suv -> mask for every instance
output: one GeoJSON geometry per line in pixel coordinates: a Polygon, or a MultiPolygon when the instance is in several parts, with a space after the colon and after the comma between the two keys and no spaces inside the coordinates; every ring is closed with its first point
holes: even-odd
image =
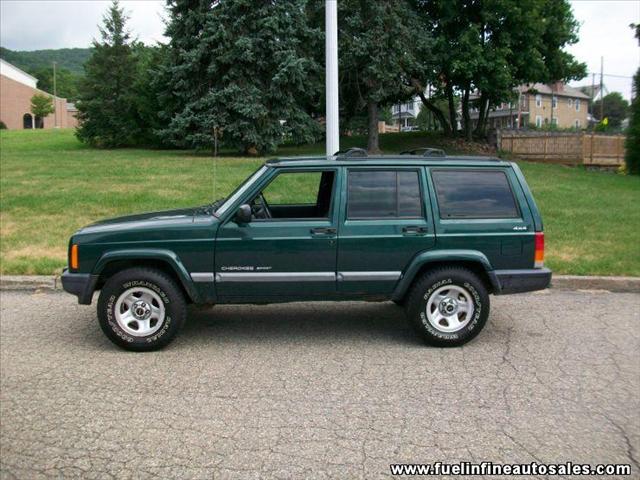
{"type": "Polygon", "coordinates": [[[489,318],[489,294],[506,294],[545,289],[550,283],[551,271],[543,267],[544,239],[542,220],[531,193],[517,164],[490,158],[446,156],[438,149],[421,149],[405,155],[371,157],[357,149],[327,157],[284,158],[267,161],[225,199],[203,207],[128,216],[95,223],[76,232],[69,242],[69,267],[62,274],[63,289],[77,296],[80,304],[90,304],[95,290],[101,290],[97,306],[100,326],[109,339],[124,349],[144,351],[160,348],[175,338],[187,315],[187,304],[231,304],[326,300],[391,300],[403,307],[416,330],[427,344],[444,347],[462,345],[476,336],[489,318]]]}

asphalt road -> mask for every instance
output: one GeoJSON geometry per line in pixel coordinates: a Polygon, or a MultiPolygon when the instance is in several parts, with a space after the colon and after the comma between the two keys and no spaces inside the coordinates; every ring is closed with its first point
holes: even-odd
{"type": "Polygon", "coordinates": [[[5,478],[340,478],[375,478],[389,475],[389,463],[449,461],[626,463],[633,465],[633,479],[640,475],[640,295],[597,292],[549,291],[518,296],[492,297],[491,321],[477,339],[463,348],[443,350],[420,345],[407,326],[401,309],[392,304],[342,303],[225,307],[193,312],[179,339],[161,353],[137,354],[118,350],[104,338],[95,320],[95,308],[76,305],[74,298],[61,293],[1,293],[0,347],[0,477],[5,478]]]}

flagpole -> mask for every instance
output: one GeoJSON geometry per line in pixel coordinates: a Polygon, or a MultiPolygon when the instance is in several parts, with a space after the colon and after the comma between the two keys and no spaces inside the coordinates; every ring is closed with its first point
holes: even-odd
{"type": "Polygon", "coordinates": [[[326,86],[326,155],[332,155],[340,149],[339,144],[339,120],[338,75],[338,54],[337,9],[337,0],[325,0],[325,38],[326,86]]]}

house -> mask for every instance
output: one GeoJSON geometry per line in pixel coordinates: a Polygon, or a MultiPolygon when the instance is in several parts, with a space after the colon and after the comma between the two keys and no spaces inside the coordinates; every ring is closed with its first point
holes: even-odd
{"type": "Polygon", "coordinates": [[[61,128],[74,128],[77,124],[77,110],[63,98],[55,97],[50,93],[37,89],[37,79],[4,60],[0,59],[0,119],[8,129],[61,128]],[[31,98],[36,94],[49,96],[54,100],[55,112],[42,119],[38,117],[34,118],[31,112],[31,98]]]}
{"type": "Polygon", "coordinates": [[[422,103],[419,97],[415,96],[408,101],[396,104],[391,107],[392,119],[393,123],[402,130],[408,129],[416,124],[417,117],[422,107],[422,103]]]}
{"type": "MultiPolygon", "coordinates": [[[[505,102],[495,107],[489,112],[487,125],[489,129],[507,128],[522,128],[530,125],[540,128],[546,126],[553,125],[559,128],[573,128],[580,129],[588,127],[588,105],[591,98],[580,90],[559,82],[548,85],[539,83],[522,85],[516,88],[517,99],[512,102],[505,102]]],[[[471,119],[477,121],[479,113],[477,109],[473,109],[471,113],[471,119]]]]}

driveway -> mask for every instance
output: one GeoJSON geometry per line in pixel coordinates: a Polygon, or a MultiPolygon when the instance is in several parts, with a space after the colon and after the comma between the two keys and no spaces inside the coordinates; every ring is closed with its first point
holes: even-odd
{"type": "Polygon", "coordinates": [[[73,297],[60,293],[1,293],[0,345],[1,349],[0,457],[2,478],[80,477],[85,478],[375,478],[389,475],[389,463],[469,462],[548,463],[569,462],[632,464],[633,478],[640,476],[640,295],[552,290],[535,294],[492,298],[491,320],[477,339],[460,349],[438,349],[421,346],[407,326],[402,310],[391,303],[306,303],[264,306],[221,307],[191,311],[190,320],[176,342],[162,352],[139,354],[120,351],[104,338],[96,322],[94,307],[77,306],[73,297]]]}

